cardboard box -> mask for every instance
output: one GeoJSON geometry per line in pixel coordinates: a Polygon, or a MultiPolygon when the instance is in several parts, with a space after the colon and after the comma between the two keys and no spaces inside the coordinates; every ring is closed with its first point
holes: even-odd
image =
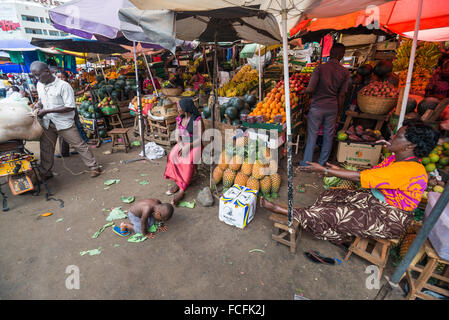
{"type": "Polygon", "coordinates": [[[219,208],[219,220],[242,229],[244,229],[253,218],[255,214],[257,199],[257,190],[252,190],[243,186],[235,185],[226,191],[220,199],[219,208]]]}
{"type": "Polygon", "coordinates": [[[345,162],[353,164],[368,166],[368,165],[373,166],[379,163],[381,153],[382,145],[374,145],[362,143],[343,142],[341,141],[338,146],[337,157],[337,162],[345,162]]]}

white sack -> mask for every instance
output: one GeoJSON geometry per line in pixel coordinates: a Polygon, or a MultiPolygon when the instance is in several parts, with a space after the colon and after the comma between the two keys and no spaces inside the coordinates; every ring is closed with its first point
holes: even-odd
{"type": "Polygon", "coordinates": [[[43,133],[43,129],[27,103],[27,98],[16,99],[6,98],[0,100],[0,143],[15,139],[22,140],[38,140],[43,133]]]}

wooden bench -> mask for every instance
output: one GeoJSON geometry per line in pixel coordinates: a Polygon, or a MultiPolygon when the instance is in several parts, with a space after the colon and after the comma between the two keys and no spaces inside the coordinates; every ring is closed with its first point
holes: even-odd
{"type": "Polygon", "coordinates": [[[449,296],[449,290],[442,287],[445,286],[449,288],[449,261],[440,258],[428,240],[427,240],[414,260],[407,269],[406,274],[407,280],[409,284],[410,290],[406,298],[406,299],[413,300],[417,297],[427,300],[439,299],[422,292],[422,289],[426,289],[445,296],[449,296]],[[439,286],[427,283],[431,277],[440,281],[439,286]],[[437,273],[436,270],[439,264],[443,265],[446,270],[442,272],[442,274],[437,273]],[[418,262],[419,262],[424,260],[428,260],[423,267],[418,266],[418,262]],[[420,275],[415,279],[412,274],[413,270],[420,275]]]}
{"type": "Polygon", "coordinates": [[[379,278],[380,278],[388,260],[389,251],[392,243],[396,244],[400,243],[398,239],[376,239],[364,238],[356,237],[356,238],[351,245],[348,250],[348,252],[344,260],[348,260],[353,253],[378,266],[379,268],[379,278]],[[374,247],[370,251],[369,249],[370,245],[374,247]]]}
{"type": "Polygon", "coordinates": [[[288,226],[288,219],[287,215],[272,213],[269,218],[274,223],[273,230],[272,239],[277,242],[276,244],[282,243],[290,247],[290,252],[295,254],[298,239],[300,238],[299,223],[297,220],[293,220],[293,223],[291,227],[288,226]]]}
{"type": "Polygon", "coordinates": [[[112,130],[107,133],[112,137],[112,152],[117,151],[124,151],[127,153],[130,148],[130,142],[128,136],[128,131],[131,129],[127,128],[116,128],[112,130]],[[120,143],[118,140],[120,137],[122,140],[120,143]]]}

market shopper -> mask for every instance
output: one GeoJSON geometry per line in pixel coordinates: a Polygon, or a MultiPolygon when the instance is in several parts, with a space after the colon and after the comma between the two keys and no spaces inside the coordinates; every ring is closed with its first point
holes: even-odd
{"type": "Polygon", "coordinates": [[[430,79],[426,89],[426,96],[431,96],[435,97],[439,99],[443,99],[449,97],[449,53],[444,53],[439,59],[437,69],[436,67],[433,75],[431,79],[430,79]]]}
{"type": "Polygon", "coordinates": [[[80,155],[85,165],[90,168],[91,178],[100,175],[100,169],[96,160],[93,154],[86,143],[82,139],[76,127],[74,118],[76,109],[74,92],[70,85],[66,82],[61,80],[53,75],[47,65],[39,61],[34,61],[30,67],[32,73],[38,80],[37,89],[39,97],[39,102],[35,105],[35,109],[38,109],[37,114],[44,129],[44,131],[40,139],[40,158],[41,156],[40,172],[41,176],[46,179],[52,177],[51,170],[54,163],[54,154],[57,137],[62,136],[64,140],[73,146],[80,155]]]}
{"type": "Polygon", "coordinates": [[[318,161],[319,164],[324,165],[327,161],[332,150],[333,139],[335,132],[337,120],[342,112],[351,74],[340,64],[340,60],[344,57],[345,51],[345,45],[338,43],[333,45],[330,54],[330,58],[327,63],[317,66],[313,72],[308,86],[304,93],[312,95],[311,105],[307,117],[307,137],[306,146],[303,159],[300,163],[301,166],[307,166],[313,159],[313,155],[320,127],[322,125],[323,133],[323,143],[318,161]]]}
{"type": "Polygon", "coordinates": [[[178,109],[179,115],[176,119],[177,127],[176,126],[177,143],[172,149],[167,159],[167,164],[164,175],[164,178],[174,181],[175,185],[166,192],[167,195],[172,195],[176,193],[171,204],[176,205],[182,199],[186,190],[190,184],[195,170],[195,165],[199,163],[201,159],[202,145],[202,135],[204,128],[200,114],[191,98],[183,98],[178,103],[178,109]]]}
{"type": "MultiPolygon", "coordinates": [[[[362,183],[362,190],[337,189],[324,191],[310,208],[294,208],[293,216],[304,229],[312,233],[316,238],[324,240],[345,241],[351,236],[395,239],[402,235],[413,220],[413,212],[417,207],[427,186],[428,176],[424,167],[418,159],[428,155],[438,143],[439,133],[419,120],[410,120],[403,125],[387,144],[386,148],[394,154],[372,169],[360,171],[349,171],[333,165],[323,166],[317,163],[309,163],[311,166],[301,169],[362,183]]],[[[287,209],[272,203],[262,198],[260,202],[261,206],[278,213],[287,214],[287,209]]]]}

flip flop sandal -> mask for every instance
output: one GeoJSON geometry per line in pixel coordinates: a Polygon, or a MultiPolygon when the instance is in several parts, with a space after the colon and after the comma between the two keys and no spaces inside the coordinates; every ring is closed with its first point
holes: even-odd
{"type": "Polygon", "coordinates": [[[113,232],[122,237],[126,237],[126,236],[130,235],[130,231],[129,230],[123,231],[122,232],[119,226],[114,226],[112,230],[113,232]]]}
{"type": "Polygon", "coordinates": [[[315,263],[322,264],[324,264],[335,265],[335,261],[334,259],[322,256],[318,251],[311,251],[307,252],[304,252],[305,256],[311,261],[315,263]]]}
{"type": "Polygon", "coordinates": [[[174,189],[172,187],[170,190],[166,191],[166,192],[165,194],[169,196],[173,195],[179,191],[180,190],[179,187],[176,189],[177,190],[173,192],[172,190],[174,189]]]}

